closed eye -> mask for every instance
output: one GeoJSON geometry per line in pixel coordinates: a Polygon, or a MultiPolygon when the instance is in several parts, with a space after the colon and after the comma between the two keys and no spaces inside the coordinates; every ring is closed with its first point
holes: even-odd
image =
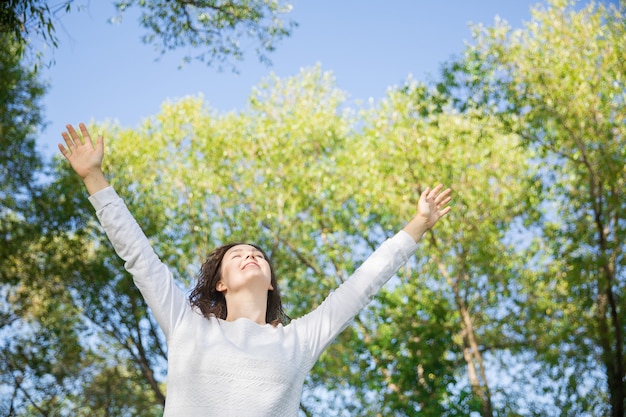
{"type": "Polygon", "coordinates": [[[246,257],[251,257],[255,259],[261,259],[266,260],[266,258],[262,252],[258,251],[250,251],[250,252],[238,249],[235,249],[230,256],[230,259],[236,259],[246,257]]]}

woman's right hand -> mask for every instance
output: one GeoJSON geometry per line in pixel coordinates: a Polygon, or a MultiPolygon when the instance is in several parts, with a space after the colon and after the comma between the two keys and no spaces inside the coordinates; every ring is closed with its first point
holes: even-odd
{"type": "Polygon", "coordinates": [[[61,133],[66,145],[58,144],[59,149],[63,155],[68,161],[74,170],[83,180],[90,194],[92,194],[109,185],[104,176],[102,169],[102,163],[104,155],[104,141],[102,136],[98,137],[94,146],[86,126],[81,122],[79,126],[82,136],[78,134],[72,125],[66,125],[67,132],[61,133]]]}
{"type": "Polygon", "coordinates": [[[95,147],[92,141],[85,125],[81,122],[79,126],[82,136],[78,134],[72,125],[66,125],[67,132],[63,132],[62,135],[66,145],[57,144],[61,152],[71,165],[75,172],[83,179],[101,170],[104,153],[103,136],[98,137],[95,147]]]}

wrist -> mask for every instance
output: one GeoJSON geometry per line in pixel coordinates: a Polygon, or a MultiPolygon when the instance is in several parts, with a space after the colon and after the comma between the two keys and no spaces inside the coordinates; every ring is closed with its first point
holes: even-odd
{"type": "Polygon", "coordinates": [[[92,195],[98,191],[109,186],[108,182],[105,177],[104,174],[100,168],[98,168],[91,171],[86,175],[82,179],[90,195],[92,195]]]}
{"type": "Polygon", "coordinates": [[[402,229],[412,237],[415,242],[418,242],[422,237],[430,228],[425,221],[421,220],[423,219],[414,218],[402,229]]]}
{"type": "Polygon", "coordinates": [[[102,169],[99,167],[95,167],[91,169],[90,169],[83,175],[81,175],[81,179],[84,181],[90,181],[104,176],[102,169]]]}

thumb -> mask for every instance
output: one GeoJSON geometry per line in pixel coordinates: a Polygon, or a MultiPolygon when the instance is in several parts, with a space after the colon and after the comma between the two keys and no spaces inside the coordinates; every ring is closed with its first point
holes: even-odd
{"type": "Polygon", "coordinates": [[[426,201],[426,199],[431,190],[429,186],[420,194],[420,198],[418,198],[422,201],[426,201]]]}
{"type": "Polygon", "coordinates": [[[103,153],[104,151],[104,137],[101,135],[99,135],[96,140],[96,148],[98,151],[103,153]]]}

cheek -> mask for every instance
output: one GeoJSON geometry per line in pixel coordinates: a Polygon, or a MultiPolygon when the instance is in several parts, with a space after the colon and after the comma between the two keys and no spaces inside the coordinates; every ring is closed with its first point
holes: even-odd
{"type": "Polygon", "coordinates": [[[229,280],[232,275],[231,269],[233,269],[227,264],[222,264],[219,271],[218,270],[217,278],[217,282],[219,283],[228,284],[229,280]]]}
{"type": "Polygon", "coordinates": [[[232,269],[233,268],[228,265],[223,265],[219,276],[220,281],[228,282],[230,278],[232,275],[232,269]]]}
{"type": "Polygon", "coordinates": [[[266,274],[267,278],[267,282],[268,282],[272,290],[276,289],[272,279],[272,271],[270,267],[268,266],[266,274]]]}

